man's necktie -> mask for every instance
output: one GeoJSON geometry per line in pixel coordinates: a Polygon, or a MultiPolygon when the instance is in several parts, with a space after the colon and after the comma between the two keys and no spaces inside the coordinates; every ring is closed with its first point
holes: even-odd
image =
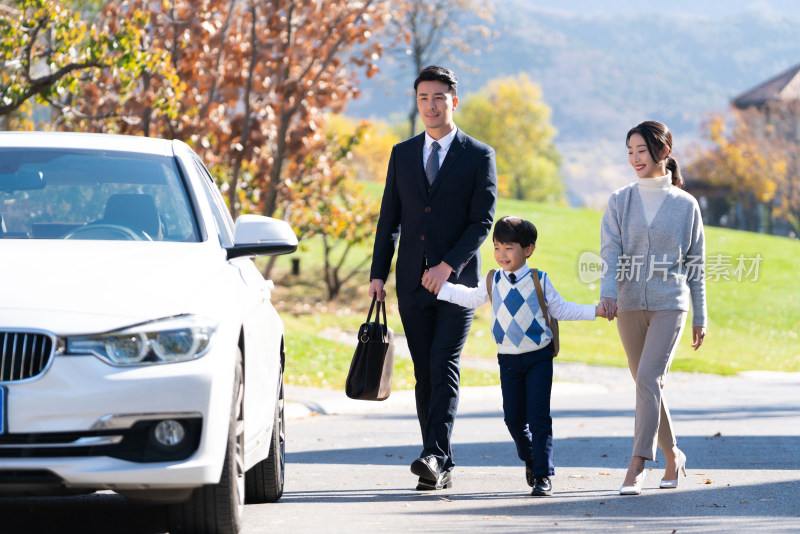
{"type": "Polygon", "coordinates": [[[515,284],[517,276],[513,273],[510,273],[508,276],[510,281],[515,284]]]}
{"type": "Polygon", "coordinates": [[[439,158],[438,153],[440,146],[435,140],[431,145],[431,152],[426,162],[425,171],[428,182],[432,184],[435,180],[439,170],[439,158]]]}

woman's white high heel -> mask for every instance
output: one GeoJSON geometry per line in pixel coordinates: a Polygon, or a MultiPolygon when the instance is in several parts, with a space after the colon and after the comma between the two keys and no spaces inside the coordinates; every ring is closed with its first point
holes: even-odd
{"type": "Polygon", "coordinates": [[[642,487],[646,476],[646,470],[643,470],[640,476],[636,478],[634,485],[628,486],[623,484],[620,488],[619,493],[621,495],[640,495],[642,491],[642,487]]]}
{"type": "MultiPolygon", "coordinates": [[[[686,462],[686,458],[685,454],[681,451],[679,451],[679,457],[677,461],[677,473],[680,474],[681,473],[685,476],[687,476],[685,466],[686,462]]],[[[678,480],[677,476],[675,480],[667,480],[663,479],[660,481],[659,488],[664,489],[674,489],[678,487],[678,480]]]]}

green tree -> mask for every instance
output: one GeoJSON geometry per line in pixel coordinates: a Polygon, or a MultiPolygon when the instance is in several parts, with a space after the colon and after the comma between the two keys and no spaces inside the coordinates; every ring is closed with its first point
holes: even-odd
{"type": "MultiPolygon", "coordinates": [[[[50,105],[66,119],[96,117],[96,109],[83,101],[84,89],[113,80],[120,87],[114,98],[115,105],[104,111],[103,116],[122,116],[121,108],[136,85],[143,70],[158,71],[166,79],[178,83],[171,69],[169,55],[162,50],[144,50],[141,43],[149,18],[140,11],[130,11],[113,24],[102,28],[89,24],[78,14],[65,7],[62,2],[50,0],[19,0],[9,5],[0,5],[0,117],[24,114],[34,102],[50,105]]],[[[158,106],[169,112],[175,112],[177,87],[170,87],[158,102],[158,106]]]]}
{"type": "Polygon", "coordinates": [[[298,163],[290,162],[287,169],[296,179],[287,186],[288,193],[283,216],[304,239],[319,237],[323,245],[324,277],[329,300],[336,299],[345,283],[361,273],[370,260],[369,254],[365,256],[355,265],[347,261],[355,246],[372,238],[374,234],[379,211],[379,202],[365,195],[364,186],[353,178],[354,172],[345,163],[351,156],[353,149],[362,141],[370,126],[362,121],[351,133],[338,133],[330,129],[303,161],[298,163]]]}
{"type": "MultiPolygon", "coordinates": [[[[388,165],[393,146],[403,140],[394,133],[386,122],[373,120],[368,122],[360,121],[361,126],[366,127],[362,140],[352,148],[351,154],[344,163],[350,169],[354,172],[354,179],[361,181],[369,181],[384,184],[388,165]]],[[[352,134],[359,126],[359,121],[340,114],[327,114],[326,120],[327,127],[330,132],[343,137],[352,134]]]]}
{"type": "Polygon", "coordinates": [[[501,195],[522,200],[557,202],[564,200],[564,187],[559,171],[561,157],[553,143],[556,131],[550,122],[551,110],[543,101],[540,86],[532,82],[524,73],[514,77],[492,80],[476,94],[466,97],[456,111],[456,123],[471,135],[495,148],[499,191],[501,195]]]}

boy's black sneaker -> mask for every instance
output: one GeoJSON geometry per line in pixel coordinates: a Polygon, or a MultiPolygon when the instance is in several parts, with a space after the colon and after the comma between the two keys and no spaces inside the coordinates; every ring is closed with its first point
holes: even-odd
{"type": "Polygon", "coordinates": [[[533,472],[533,461],[525,461],[525,469],[526,481],[529,486],[533,487],[535,483],[535,478],[533,472]]]}
{"type": "Polygon", "coordinates": [[[545,476],[535,476],[535,479],[531,496],[552,496],[552,486],[549,477],[545,476]]]}

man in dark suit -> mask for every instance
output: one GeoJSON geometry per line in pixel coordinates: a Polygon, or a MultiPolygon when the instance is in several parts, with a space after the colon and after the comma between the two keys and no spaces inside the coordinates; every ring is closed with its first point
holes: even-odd
{"type": "Polygon", "coordinates": [[[493,220],[497,189],[494,149],[466,135],[455,126],[452,115],[458,105],[456,76],[449,70],[435,65],[422,70],[414,84],[419,113],[426,128],[426,132],[393,146],[375,239],[371,270],[369,294],[385,300],[384,284],[388,277],[396,244],[400,237],[396,269],[397,295],[400,314],[414,365],[416,402],[423,443],[422,454],[411,464],[411,471],[419,477],[417,490],[431,490],[451,487],[452,456],[451,437],[458,400],[460,372],[459,359],[473,318],[473,310],[437,300],[436,293],[445,281],[475,287],[481,274],[479,248],[489,233],[493,220]]]}

